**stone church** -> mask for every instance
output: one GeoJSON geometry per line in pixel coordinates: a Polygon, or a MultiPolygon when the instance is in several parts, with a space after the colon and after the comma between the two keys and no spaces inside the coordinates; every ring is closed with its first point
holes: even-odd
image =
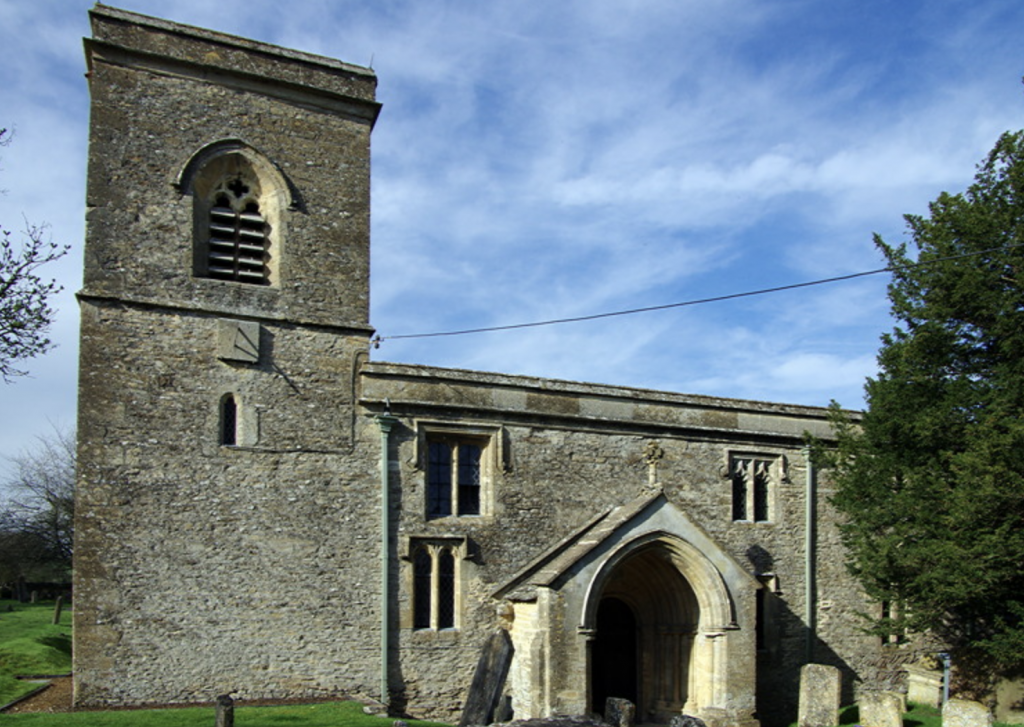
{"type": "Polygon", "coordinates": [[[86,49],[91,106],[84,286],[82,290],[74,637],[75,701],[80,706],[208,701],[228,691],[242,698],[352,697],[382,701],[393,713],[458,720],[484,645],[499,635],[512,648],[500,703],[517,718],[599,711],[609,695],[635,702],[640,722],[663,722],[684,712],[714,725],[786,724],[794,719],[799,668],[810,661],[838,666],[849,694],[880,646],[859,631],[855,613],[869,608],[845,570],[826,475],[815,471],[803,449],[805,433],[830,437],[824,409],[372,361],[369,297],[370,136],[379,112],[374,71],[338,61],[96,5],[86,49]]]}

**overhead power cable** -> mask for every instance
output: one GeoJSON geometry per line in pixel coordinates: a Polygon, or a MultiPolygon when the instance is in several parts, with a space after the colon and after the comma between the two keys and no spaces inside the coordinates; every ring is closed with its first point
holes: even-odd
{"type": "MultiPolygon", "coordinates": [[[[377,348],[384,340],[416,339],[453,336],[539,327],[587,321],[713,303],[786,291],[833,283],[895,271],[896,267],[889,266],[882,268],[815,280],[755,290],[672,303],[571,317],[504,325],[426,333],[403,334],[388,336],[376,336],[371,343],[377,348]]],[[[898,268],[904,270],[913,269],[943,262],[1008,250],[1014,248],[1024,246],[1024,242],[1011,245],[910,263],[898,268]]]]}

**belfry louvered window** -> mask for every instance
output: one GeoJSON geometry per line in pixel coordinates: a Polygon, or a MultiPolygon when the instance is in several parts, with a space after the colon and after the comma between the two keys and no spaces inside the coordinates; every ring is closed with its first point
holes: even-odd
{"type": "Polygon", "coordinates": [[[209,238],[207,244],[207,273],[211,278],[257,284],[268,284],[266,263],[267,253],[267,222],[260,212],[258,200],[254,198],[251,188],[240,176],[229,180],[224,180],[218,185],[209,214],[209,238]]]}

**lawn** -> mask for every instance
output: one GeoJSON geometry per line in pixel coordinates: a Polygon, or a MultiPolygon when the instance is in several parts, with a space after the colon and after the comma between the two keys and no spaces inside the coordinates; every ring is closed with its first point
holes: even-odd
{"type": "Polygon", "coordinates": [[[5,704],[37,688],[39,684],[14,679],[18,675],[48,675],[65,674],[71,672],[71,619],[69,611],[63,612],[59,626],[51,624],[54,608],[54,603],[21,604],[14,601],[0,600],[0,706],[5,704]]]}

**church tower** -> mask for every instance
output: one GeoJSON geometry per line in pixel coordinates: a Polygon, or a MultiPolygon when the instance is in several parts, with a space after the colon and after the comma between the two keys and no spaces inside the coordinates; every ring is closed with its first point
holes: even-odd
{"type": "Polygon", "coordinates": [[[93,37],[85,41],[91,104],[84,287],[79,294],[81,313],[78,485],[75,580],[75,675],[77,704],[207,700],[227,690],[263,695],[329,695],[376,679],[351,653],[376,647],[374,609],[373,554],[351,553],[350,543],[374,537],[377,460],[359,458],[354,376],[368,349],[370,133],[378,113],[375,74],[366,68],[97,5],[91,12],[93,37]]]}

